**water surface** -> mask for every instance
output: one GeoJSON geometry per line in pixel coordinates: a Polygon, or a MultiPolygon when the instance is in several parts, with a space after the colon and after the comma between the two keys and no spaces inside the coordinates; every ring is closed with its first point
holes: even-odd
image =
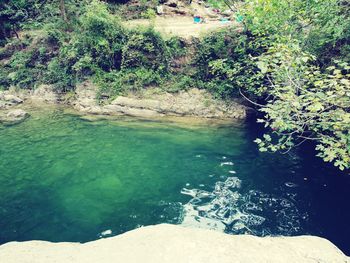
{"type": "Polygon", "coordinates": [[[294,235],[311,234],[328,238],[348,254],[350,253],[350,204],[348,200],[349,176],[340,175],[336,170],[327,168],[306,149],[286,155],[259,153],[253,141],[257,134],[254,128],[247,124],[225,125],[194,125],[155,121],[145,121],[123,118],[112,120],[86,121],[75,115],[65,114],[60,108],[36,114],[22,124],[0,128],[0,243],[29,240],[68,241],[84,242],[121,233],[142,226],[161,223],[168,223],[213,229],[233,234],[276,235],[294,235]]]}

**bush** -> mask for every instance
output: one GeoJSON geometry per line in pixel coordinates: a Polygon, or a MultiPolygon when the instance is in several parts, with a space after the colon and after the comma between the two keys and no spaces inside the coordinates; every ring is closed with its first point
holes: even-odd
{"type": "Polygon", "coordinates": [[[165,42],[159,33],[155,32],[153,28],[148,28],[146,29],[140,29],[136,31],[131,32],[127,43],[123,48],[122,69],[131,69],[141,67],[151,69],[159,72],[168,73],[169,55],[165,42]]]}
{"type": "Polygon", "coordinates": [[[32,89],[37,85],[44,82],[44,77],[47,72],[47,67],[50,62],[57,54],[57,47],[50,44],[46,35],[42,34],[38,35],[29,36],[22,41],[21,48],[16,52],[10,57],[8,65],[1,71],[7,72],[7,76],[4,81],[2,81],[3,85],[7,86],[11,85],[16,86],[20,88],[27,89],[32,89]]]}
{"type": "Polygon", "coordinates": [[[168,49],[168,50],[170,57],[175,58],[179,57],[184,56],[187,54],[187,49],[185,41],[183,40],[179,37],[173,36],[175,37],[172,37],[165,42],[168,49]]]}
{"type": "Polygon", "coordinates": [[[59,59],[55,57],[48,65],[48,67],[46,72],[43,78],[43,81],[48,84],[52,84],[55,90],[59,92],[66,92],[72,90],[74,90],[77,80],[74,74],[69,67],[61,63],[59,59]]]}
{"type": "Polygon", "coordinates": [[[5,90],[9,88],[10,84],[10,79],[8,78],[9,72],[8,68],[6,67],[0,67],[0,90],[5,90]]]}
{"type": "Polygon", "coordinates": [[[152,8],[148,8],[146,11],[141,14],[142,18],[149,19],[155,19],[156,17],[156,11],[153,9],[152,8]]]}
{"type": "Polygon", "coordinates": [[[113,97],[118,95],[125,94],[128,92],[138,92],[145,88],[149,86],[157,86],[162,84],[162,77],[160,73],[155,71],[144,68],[139,68],[135,69],[131,69],[127,70],[106,72],[100,71],[95,76],[95,83],[99,86],[100,90],[100,95],[105,95],[113,97]]]}
{"type": "Polygon", "coordinates": [[[233,30],[225,30],[210,34],[202,39],[198,46],[196,55],[194,60],[194,64],[197,68],[197,78],[202,81],[204,87],[211,91],[215,96],[224,98],[237,97],[241,88],[247,90],[252,94],[259,93],[264,80],[262,79],[258,69],[252,58],[262,53],[265,49],[260,46],[253,43],[255,39],[244,34],[240,34],[233,30]]]}
{"type": "Polygon", "coordinates": [[[142,87],[142,85],[155,85],[161,81],[158,78],[160,74],[167,74],[168,70],[168,52],[164,41],[159,34],[155,32],[152,28],[134,30],[130,31],[124,28],[119,19],[108,12],[107,5],[96,0],[93,0],[86,8],[80,19],[81,28],[72,33],[70,41],[61,47],[59,56],[52,66],[52,68],[61,67],[60,73],[69,75],[71,77],[65,77],[63,82],[55,78],[51,78],[58,83],[58,87],[62,88],[62,84],[66,83],[69,87],[76,82],[90,77],[94,78],[101,88],[101,92],[106,92],[112,94],[122,93],[126,90],[136,90],[142,87]]]}
{"type": "Polygon", "coordinates": [[[188,90],[188,89],[197,87],[197,82],[193,77],[185,75],[180,75],[182,74],[173,76],[172,80],[166,85],[165,84],[164,88],[166,91],[175,93],[184,90],[188,90]]]}

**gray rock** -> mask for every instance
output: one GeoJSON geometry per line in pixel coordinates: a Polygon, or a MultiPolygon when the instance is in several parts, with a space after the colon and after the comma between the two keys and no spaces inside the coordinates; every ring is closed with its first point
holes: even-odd
{"type": "Polygon", "coordinates": [[[150,263],[230,263],[234,262],[247,263],[331,263],[344,263],[349,262],[350,258],[346,257],[339,249],[326,239],[312,236],[288,237],[258,237],[247,235],[230,235],[210,230],[186,228],[180,226],[164,224],[139,228],[117,236],[98,240],[84,244],[76,243],[54,243],[42,241],[13,242],[0,246],[0,262],[13,263],[26,263],[30,262],[41,263],[52,263],[56,262],[73,263],[110,263],[114,262],[133,263],[137,262],[150,263]]]}
{"type": "Polygon", "coordinates": [[[36,89],[35,89],[31,97],[32,100],[48,103],[58,103],[59,99],[58,93],[54,92],[52,85],[41,85],[36,89]]]}
{"type": "Polygon", "coordinates": [[[158,15],[163,15],[164,13],[164,11],[163,6],[157,6],[156,9],[158,15]]]}
{"type": "Polygon", "coordinates": [[[132,93],[129,97],[123,96],[119,96],[111,102],[104,106],[99,105],[96,96],[98,88],[89,81],[77,85],[76,92],[76,99],[73,104],[74,108],[82,112],[93,114],[119,115],[121,114],[140,117],[157,117],[166,115],[173,116],[189,116],[205,118],[232,119],[244,119],[246,116],[246,107],[233,101],[227,102],[213,98],[207,91],[196,89],[191,89],[187,91],[182,91],[178,93],[154,92],[148,90],[149,94],[144,94],[143,98],[135,97],[132,93]]]}
{"type": "Polygon", "coordinates": [[[18,119],[23,119],[29,116],[29,114],[23,110],[21,109],[13,109],[15,110],[11,110],[7,113],[7,117],[9,118],[18,119]]]}
{"type": "Polygon", "coordinates": [[[0,101],[0,111],[2,109],[6,109],[6,103],[4,101],[0,101]]]}
{"type": "Polygon", "coordinates": [[[25,111],[21,109],[14,109],[7,112],[7,113],[1,116],[0,117],[0,122],[6,125],[10,125],[19,123],[23,121],[30,116],[29,115],[26,111],[25,111]]]}
{"type": "Polygon", "coordinates": [[[6,104],[10,106],[15,105],[17,105],[23,103],[23,100],[20,98],[16,96],[11,94],[5,94],[7,93],[3,94],[0,98],[0,100],[4,101],[5,103],[6,104]]]}
{"type": "Polygon", "coordinates": [[[233,13],[233,11],[231,10],[226,10],[221,13],[221,14],[228,17],[232,15],[233,13]]]}
{"type": "Polygon", "coordinates": [[[127,107],[124,111],[124,114],[130,116],[146,118],[150,118],[163,116],[163,114],[161,114],[156,111],[144,109],[128,108],[127,107]]]}
{"type": "Polygon", "coordinates": [[[114,105],[118,105],[136,108],[151,109],[158,109],[160,105],[160,103],[158,100],[144,99],[137,99],[120,96],[113,100],[111,104],[114,105]]]}
{"type": "Polygon", "coordinates": [[[93,83],[89,81],[86,81],[76,86],[76,90],[75,91],[76,95],[76,99],[73,103],[73,107],[77,110],[86,113],[94,114],[98,115],[100,114],[104,114],[102,107],[99,106],[97,102],[96,96],[98,89],[93,83]]]}

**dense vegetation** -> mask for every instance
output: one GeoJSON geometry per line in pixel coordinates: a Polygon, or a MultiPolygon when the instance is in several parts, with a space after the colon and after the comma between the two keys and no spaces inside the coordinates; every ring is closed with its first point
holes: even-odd
{"type": "Polygon", "coordinates": [[[7,89],[11,86],[28,89],[32,89],[43,83],[52,84],[58,92],[72,91],[77,83],[86,79],[92,79],[100,88],[101,95],[112,96],[129,91],[136,91],[149,86],[158,86],[169,91],[176,91],[192,87],[204,88],[221,98],[228,99],[244,96],[260,113],[257,121],[264,124],[268,132],[261,138],[256,140],[261,151],[279,151],[286,152],[306,141],[314,141],[319,156],[343,170],[350,167],[350,3],[345,0],[318,1],[314,0],[287,0],[207,1],[218,7],[236,9],[244,19],[242,33],[232,28],[209,34],[196,42],[196,50],[179,38],[165,39],[151,28],[129,29],[123,26],[121,14],[128,8],[127,16],[154,17],[154,7],[158,1],[141,1],[138,7],[123,5],[123,1],[108,1],[50,0],[44,1],[5,0],[0,3],[0,41],[3,46],[0,50],[0,89],[7,89]],[[183,70],[174,69],[173,64],[183,57],[193,57],[183,70]]]}

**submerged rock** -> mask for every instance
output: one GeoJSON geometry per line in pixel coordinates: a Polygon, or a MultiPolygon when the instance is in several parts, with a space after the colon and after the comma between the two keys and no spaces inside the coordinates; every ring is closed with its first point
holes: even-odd
{"type": "Polygon", "coordinates": [[[44,263],[62,262],[67,263],[109,263],[116,262],[133,263],[137,262],[154,263],[176,263],[180,262],[203,263],[221,263],[242,262],[253,263],[267,262],[272,263],[276,262],[293,263],[323,262],[342,263],[350,262],[350,258],[346,257],[339,249],[326,239],[311,236],[289,237],[258,237],[247,235],[229,235],[213,231],[201,229],[186,228],[179,226],[163,224],[163,225],[150,226],[137,229],[118,236],[95,241],[84,244],[74,243],[53,243],[41,241],[13,242],[0,246],[0,262],[13,263],[23,263],[27,262],[44,263]]]}
{"type": "Polygon", "coordinates": [[[14,109],[12,110],[11,110],[1,116],[0,117],[0,123],[2,123],[6,125],[16,124],[21,122],[25,120],[25,119],[29,117],[29,114],[25,111],[21,109],[14,109]]]}

